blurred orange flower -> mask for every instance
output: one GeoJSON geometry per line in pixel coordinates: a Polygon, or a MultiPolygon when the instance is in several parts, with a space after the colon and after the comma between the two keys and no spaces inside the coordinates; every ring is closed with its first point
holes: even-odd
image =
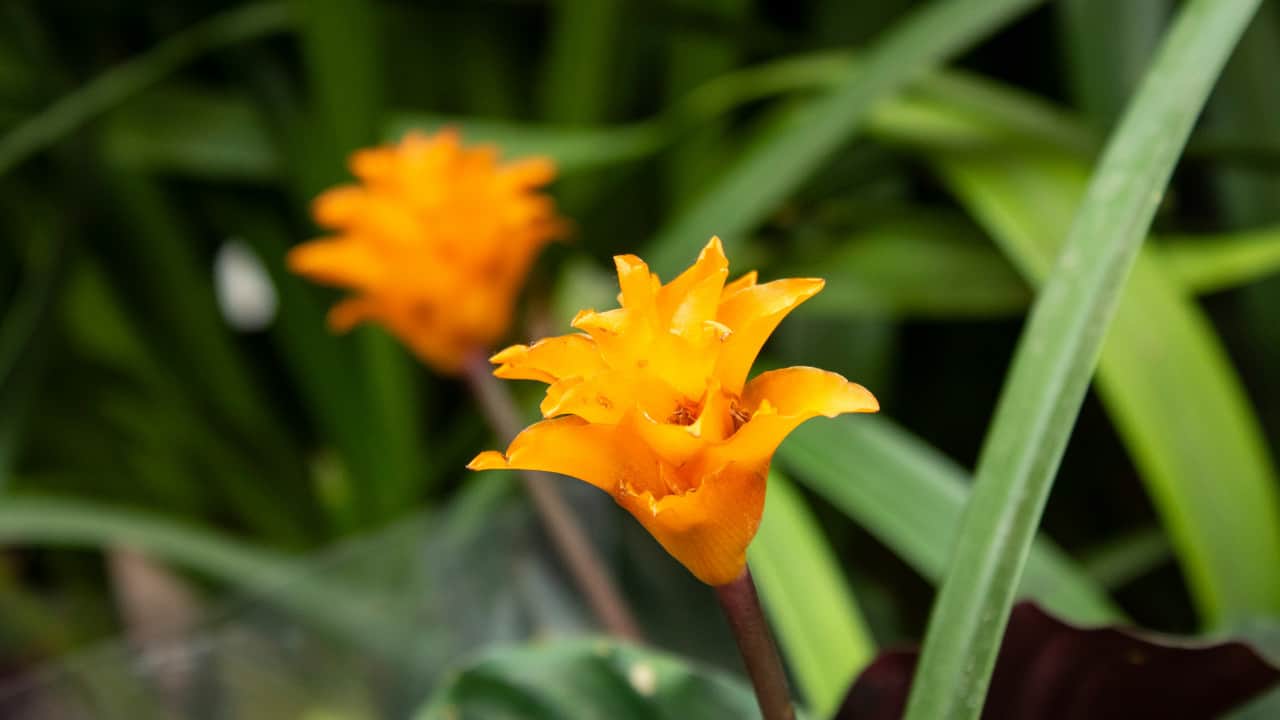
{"type": "Polygon", "coordinates": [[[328,323],[342,332],[367,319],[382,324],[430,365],[445,373],[455,372],[469,352],[490,347],[508,328],[515,298],[539,249],[564,231],[565,223],[557,216],[552,199],[538,190],[552,180],[556,170],[550,160],[536,157],[500,164],[495,147],[463,147],[456,131],[445,130],[430,136],[412,133],[395,145],[357,151],[350,157],[350,167],[360,184],[340,186],[322,193],[312,204],[315,221],[335,234],[297,246],[287,255],[290,269],[316,282],[349,288],[354,294],[331,309],[328,323]]]}
{"type": "Polygon", "coordinates": [[[797,425],[814,416],[879,410],[872,393],[839,375],[806,366],[764,372],[748,382],[747,376],[756,356],[781,319],[824,286],[820,279],[785,279],[757,285],[754,271],[726,285],[728,263],[719,240],[713,237],[693,266],[664,286],[638,256],[616,256],[621,308],[605,312],[582,311],[572,323],[586,334],[571,334],[508,348],[493,357],[499,378],[536,380],[550,384],[540,410],[545,418],[519,434],[504,454],[488,450],[470,462],[471,470],[522,469],[548,471],[573,476],[607,491],[700,580],[714,586],[731,582],[744,570],[746,549],[756,532],[763,510],[767,470],[776,447],[797,425]]]}

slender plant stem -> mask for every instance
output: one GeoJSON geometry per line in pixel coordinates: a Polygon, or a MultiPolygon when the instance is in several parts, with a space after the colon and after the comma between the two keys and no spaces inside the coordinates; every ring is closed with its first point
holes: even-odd
{"type": "Polygon", "coordinates": [[[747,568],[736,579],[727,584],[716,587],[717,596],[735,635],[739,649],[755,690],[759,706],[764,720],[794,720],[795,715],[781,659],[761,607],[755,585],[747,568]]]}
{"type": "MultiPolygon", "coordinates": [[[[520,472],[525,488],[552,542],[598,619],[611,634],[635,641],[643,641],[643,636],[634,617],[579,523],[555,486],[556,479],[549,474],[536,472],[520,472]]],[[[524,424],[512,399],[500,382],[492,376],[490,365],[485,357],[476,352],[468,357],[464,365],[465,378],[492,427],[507,443],[520,431],[524,424]]]]}

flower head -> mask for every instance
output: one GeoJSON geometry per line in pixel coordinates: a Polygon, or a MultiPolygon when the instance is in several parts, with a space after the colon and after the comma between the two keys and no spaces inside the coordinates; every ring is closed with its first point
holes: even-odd
{"type": "Polygon", "coordinates": [[[766,372],[746,381],[756,355],[784,316],[823,287],[822,279],[784,279],[758,285],[754,271],[727,284],[728,263],[719,240],[713,237],[693,266],[664,286],[637,256],[616,256],[621,308],[605,312],[581,311],[572,323],[581,332],[508,348],[493,357],[499,378],[539,380],[550,385],[540,410],[545,418],[516,436],[505,453],[483,452],[468,465],[472,469],[523,469],[548,471],[573,476],[607,491],[700,580],[716,586],[733,581],[744,569],[746,548],[755,534],[763,511],[767,470],[776,447],[797,425],[814,416],[879,410],[872,393],[836,374],[806,366],[766,372]]]}
{"type": "Polygon", "coordinates": [[[297,246],[288,255],[289,268],[317,282],[349,288],[354,294],[330,310],[329,325],[342,332],[367,319],[382,324],[426,362],[444,372],[456,371],[467,352],[489,347],[507,330],[515,297],[537,252],[565,228],[550,198],[537,190],[554,178],[554,166],[545,158],[531,158],[503,164],[493,147],[463,147],[456,131],[446,130],[431,136],[410,133],[397,145],[356,151],[349,164],[360,183],[330,189],[316,198],[312,209],[316,222],[335,234],[297,246]]]}

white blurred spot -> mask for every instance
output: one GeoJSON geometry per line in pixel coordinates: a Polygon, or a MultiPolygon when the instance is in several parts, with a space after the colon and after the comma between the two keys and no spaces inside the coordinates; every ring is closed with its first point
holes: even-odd
{"type": "Polygon", "coordinates": [[[262,330],[270,325],[275,316],[277,308],[277,296],[269,276],[257,255],[243,241],[233,238],[223,243],[216,255],[214,263],[214,278],[217,301],[224,320],[234,329],[245,332],[262,330]]]}
{"type": "Polygon", "coordinates": [[[628,679],[633,688],[641,695],[647,697],[652,696],[656,690],[657,682],[657,676],[653,667],[649,663],[640,662],[631,666],[628,672],[628,679]]]}

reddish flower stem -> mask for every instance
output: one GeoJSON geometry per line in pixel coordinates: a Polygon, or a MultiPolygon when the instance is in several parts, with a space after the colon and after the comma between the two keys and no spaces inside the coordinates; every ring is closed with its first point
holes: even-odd
{"type": "MultiPolygon", "coordinates": [[[[598,619],[611,634],[634,641],[644,640],[633,614],[616,587],[598,554],[555,485],[558,480],[545,472],[520,472],[525,488],[554,546],[598,619]]],[[[524,426],[514,402],[502,384],[492,375],[490,363],[481,355],[476,353],[469,356],[464,363],[464,376],[493,429],[508,443],[524,426]]]]}
{"type": "Polygon", "coordinates": [[[756,589],[748,568],[733,581],[715,588],[720,603],[734,632],[740,652],[756,693],[757,701],[764,720],[794,720],[795,716],[782,662],[760,605],[756,589]]]}

